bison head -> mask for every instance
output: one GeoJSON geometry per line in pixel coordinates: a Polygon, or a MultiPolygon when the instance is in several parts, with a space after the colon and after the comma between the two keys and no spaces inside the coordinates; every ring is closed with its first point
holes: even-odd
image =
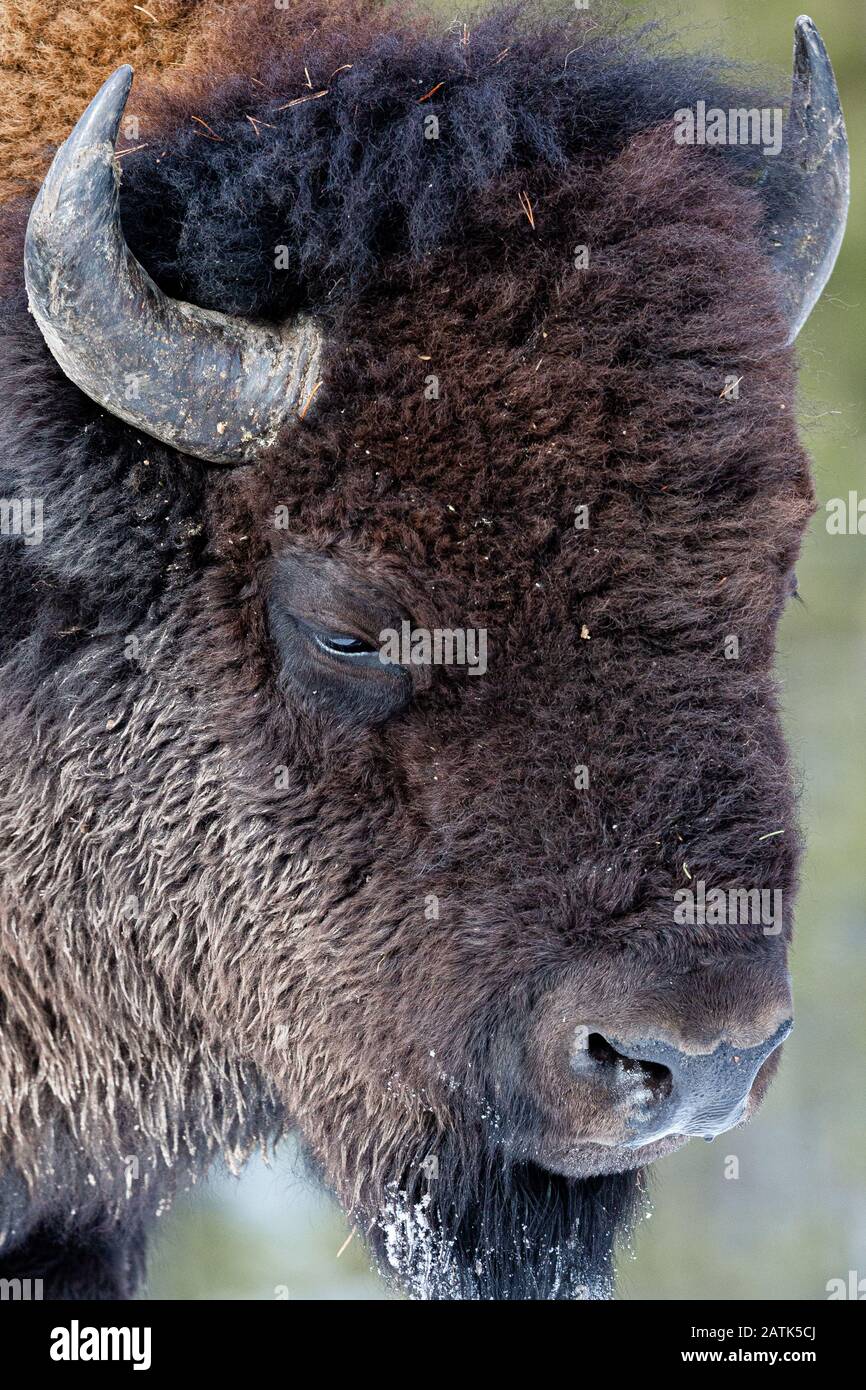
{"type": "Polygon", "coordinates": [[[30,216],[24,257],[32,321],[15,295],[5,354],[4,470],[22,493],[45,498],[44,544],[14,548],[7,562],[18,605],[4,614],[4,702],[27,763],[2,812],[5,909],[22,960],[0,976],[8,1001],[7,1050],[39,1056],[39,1071],[9,1090],[13,1162],[61,1195],[80,1183],[91,1209],[137,1219],[177,1175],[294,1125],[326,1182],[404,1283],[437,1296],[571,1295],[605,1288],[613,1245],[651,1160],[749,1118],[764,1096],[792,1018],[787,953],[799,847],[771,665],[775,632],[814,495],[794,428],[792,340],[829,274],[845,221],[845,133],[828,59],[811,22],[798,20],[793,101],[781,152],[677,141],[674,111],[700,99],[723,110],[761,105],[697,61],[669,58],[576,21],[493,16],[474,30],[389,32],[363,15],[339,34],[251,5],[209,36],[210,74],[152,96],[118,173],[115,145],[133,74],[124,67],[107,81],[58,155],[30,216]],[[141,1157],[131,1186],[120,1156],[141,1157]]]}

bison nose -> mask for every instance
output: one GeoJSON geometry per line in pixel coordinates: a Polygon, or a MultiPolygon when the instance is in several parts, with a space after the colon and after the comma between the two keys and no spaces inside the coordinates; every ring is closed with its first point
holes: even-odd
{"type": "Polygon", "coordinates": [[[571,1057],[572,1070],[582,1078],[594,1082],[623,1116],[625,1131],[623,1147],[636,1148],[673,1134],[699,1136],[710,1140],[739,1122],[744,1116],[751,1088],[761,1065],[791,1032],[792,1020],[787,1018],[772,1034],[756,1046],[743,1047],[721,1040],[711,1050],[695,1051],[661,1038],[626,1039],[580,1028],[571,1057]]]}

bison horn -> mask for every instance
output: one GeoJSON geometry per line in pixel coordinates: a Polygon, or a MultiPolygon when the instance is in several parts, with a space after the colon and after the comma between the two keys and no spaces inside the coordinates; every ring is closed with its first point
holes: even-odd
{"type": "Polygon", "coordinates": [[[119,178],[114,159],[116,138],[132,81],[132,67],[122,66],[106,81],[57,153],[30,214],[25,243],[25,275],[30,307],[50,350],[66,375],[104,409],[178,450],[219,464],[244,463],[274,441],[281,427],[314,390],[321,347],[320,335],[313,321],[299,317],[281,327],[225,315],[170,298],[159,289],[125,244],[119,212],[119,178]]]}
{"type": "Polygon", "coordinates": [[[773,175],[780,178],[786,212],[769,226],[774,260],[782,276],[784,309],[789,327],[789,343],[795,339],[819,297],[831,273],[843,239],[849,199],[849,164],[847,135],[837,86],[828,54],[815,25],[807,15],[796,20],[791,104],[781,160],[773,175]]]}

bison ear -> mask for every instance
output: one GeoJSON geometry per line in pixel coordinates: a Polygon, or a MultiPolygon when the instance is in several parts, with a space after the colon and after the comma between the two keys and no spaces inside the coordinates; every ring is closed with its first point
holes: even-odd
{"type": "Polygon", "coordinates": [[[126,245],[121,226],[115,142],[133,78],[132,67],[122,66],[106,81],[57,153],[31,211],[26,234],[24,268],[30,307],[48,346],[65,374],[101,407],[176,449],[219,464],[245,463],[274,441],[282,427],[313,394],[322,343],[315,323],[304,317],[277,327],[211,311],[169,298],[159,289],[126,245]]]}
{"type": "Polygon", "coordinates": [[[805,15],[796,20],[791,104],[778,167],[769,172],[769,179],[779,178],[785,210],[769,226],[773,260],[782,278],[782,301],[789,328],[788,343],[793,342],[809,315],[830,276],[843,239],[849,200],[849,161],[847,135],[836,82],[827,51],[813,21],[805,15]]]}

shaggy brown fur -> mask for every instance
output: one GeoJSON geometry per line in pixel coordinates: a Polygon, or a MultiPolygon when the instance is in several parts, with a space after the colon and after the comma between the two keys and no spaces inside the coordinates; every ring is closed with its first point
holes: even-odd
{"type": "Polygon", "coordinates": [[[143,1228],[179,1182],[294,1125],[319,1172],[404,1284],[433,1296],[568,1296],[607,1288],[612,1249],[641,1181],[630,1169],[673,1146],[635,1154],[594,1141],[619,1131],[564,1063],[572,1030],[591,1015],[696,1039],[761,1036],[787,1009],[786,953],[798,842],[771,667],[774,633],[813,500],[806,458],[795,437],[793,365],[761,236],[762,205],[734,160],[674,145],[663,113],[717,78],[617,47],[584,22],[496,17],[472,35],[390,31],[387,20],[275,14],[269,3],[237,5],[202,42],[212,70],[151,108],[161,141],[124,164],[123,208],[130,241],[164,286],[206,305],[279,317],[301,302],[324,322],[329,346],[324,384],[310,412],[258,466],[225,472],[177,455],[100,411],[61,376],[28,315],[19,283],[20,231],[6,233],[0,494],[45,498],[44,545],[3,547],[0,987],[4,1274],[48,1272],[52,1294],[124,1294],[139,1278],[143,1228]],[[377,631],[406,614],[423,627],[485,626],[491,644],[487,676],[445,667],[363,690],[309,650],[302,623],[377,631]],[[673,891],[700,877],[710,884],[781,889],[785,928],[674,925],[673,891]],[[441,81],[439,146],[418,137],[419,99],[441,81]],[[274,273],[274,242],[291,247],[290,273],[274,273]],[[332,95],[275,113],[328,80],[332,95]],[[224,76],[241,62],[264,92],[224,76]],[[574,765],[590,767],[590,789],[575,790],[574,765]],[[589,269],[573,268],[575,244],[590,247],[589,269]],[[741,378],[737,401],[722,396],[728,376],[741,378]],[[589,505],[590,529],[573,526],[579,504],[589,505]],[[725,659],[727,635],[739,637],[740,659],[725,659]]]}
{"type": "Polygon", "coordinates": [[[138,7],[129,0],[5,0],[0,10],[0,168],[0,202],[40,184],[55,150],[101,83],[122,62],[132,63],[143,79],[179,62],[185,54],[192,18],[200,8],[199,0],[157,0],[138,7]]]}

